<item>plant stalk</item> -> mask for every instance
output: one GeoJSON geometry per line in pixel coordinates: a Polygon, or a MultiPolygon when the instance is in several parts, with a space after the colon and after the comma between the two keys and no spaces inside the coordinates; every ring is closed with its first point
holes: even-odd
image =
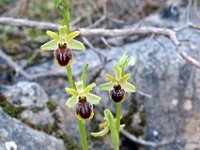
{"type": "MultiPolygon", "coordinates": [[[[120,125],[121,111],[121,103],[117,103],[116,106],[116,127],[118,135],[118,139],[121,139],[119,138],[120,130],[120,125]]],[[[118,144],[118,148],[119,150],[119,146],[118,144]]]]}
{"type": "Polygon", "coordinates": [[[79,128],[80,132],[81,141],[82,147],[83,150],[88,150],[88,145],[87,138],[86,134],[87,136],[85,125],[85,121],[80,120],[78,119],[79,128]]]}

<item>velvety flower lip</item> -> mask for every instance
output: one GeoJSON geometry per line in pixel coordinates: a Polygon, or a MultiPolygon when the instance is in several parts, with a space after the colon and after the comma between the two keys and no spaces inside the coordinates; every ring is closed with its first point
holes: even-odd
{"type": "Polygon", "coordinates": [[[90,93],[90,92],[96,85],[97,84],[93,83],[85,87],[84,86],[83,81],[78,81],[80,82],[75,82],[75,85],[76,89],[69,88],[65,88],[66,92],[72,95],[67,101],[66,104],[67,107],[71,108],[75,107],[78,102],[79,102],[79,98],[86,98],[87,101],[91,104],[99,104],[101,99],[100,97],[94,94],[90,93]]]}
{"type": "Polygon", "coordinates": [[[58,35],[56,32],[50,31],[49,30],[45,33],[48,35],[52,38],[52,40],[42,45],[41,48],[43,50],[56,50],[58,47],[58,45],[63,46],[65,44],[68,46],[66,47],[70,49],[81,50],[85,50],[85,46],[80,41],[73,39],[76,37],[81,33],[79,31],[75,31],[68,34],[67,31],[67,26],[61,26],[59,27],[58,28],[58,35]]]}

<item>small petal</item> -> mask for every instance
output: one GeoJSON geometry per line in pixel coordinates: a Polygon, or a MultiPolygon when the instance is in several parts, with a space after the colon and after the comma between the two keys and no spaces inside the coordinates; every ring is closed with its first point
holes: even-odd
{"type": "Polygon", "coordinates": [[[108,91],[112,90],[114,86],[112,82],[108,82],[100,85],[100,90],[103,90],[108,91]]]}
{"type": "Polygon", "coordinates": [[[120,79],[122,75],[122,71],[120,67],[114,67],[114,69],[115,75],[117,79],[120,79]]]}
{"type": "Polygon", "coordinates": [[[58,26],[59,35],[61,38],[65,37],[67,34],[67,26],[60,26],[59,28],[58,26]]]}
{"type": "Polygon", "coordinates": [[[91,103],[92,104],[99,104],[101,99],[102,98],[98,96],[90,93],[86,95],[87,99],[87,101],[91,103]]]}
{"type": "Polygon", "coordinates": [[[65,39],[67,42],[71,41],[71,40],[80,34],[80,32],[79,31],[75,31],[73,32],[68,34],[65,39]]]}
{"type": "Polygon", "coordinates": [[[113,83],[117,82],[116,81],[116,79],[112,76],[108,74],[107,75],[106,73],[105,78],[113,83]]]}
{"type": "Polygon", "coordinates": [[[135,93],[136,91],[136,89],[134,85],[128,82],[126,82],[122,84],[122,88],[127,92],[131,92],[135,93]]]}
{"type": "Polygon", "coordinates": [[[85,46],[83,45],[84,44],[76,40],[73,39],[71,40],[67,43],[68,48],[78,50],[85,50],[85,46]]]}
{"type": "Polygon", "coordinates": [[[96,85],[97,84],[93,83],[89,85],[84,89],[84,94],[88,94],[96,85]]]}
{"type": "Polygon", "coordinates": [[[50,36],[52,38],[58,41],[60,40],[60,38],[58,34],[54,32],[50,31],[47,31],[46,34],[50,36]]]}
{"type": "Polygon", "coordinates": [[[122,131],[124,129],[125,125],[126,124],[122,124],[121,126],[120,124],[120,128],[119,131],[122,131]]]}
{"type": "Polygon", "coordinates": [[[69,88],[65,88],[66,92],[74,96],[78,96],[79,95],[78,91],[77,91],[74,89],[69,88]]]}
{"type": "Polygon", "coordinates": [[[127,80],[131,78],[131,74],[127,74],[120,79],[120,83],[122,83],[122,84],[127,81],[127,80]]]}
{"type": "Polygon", "coordinates": [[[106,128],[105,128],[99,132],[92,132],[91,135],[95,137],[104,136],[108,133],[109,129],[107,126],[106,128]]]}
{"type": "Polygon", "coordinates": [[[43,50],[54,50],[58,48],[58,44],[56,40],[52,40],[42,45],[41,48],[43,50]]]}
{"type": "Polygon", "coordinates": [[[71,108],[75,106],[77,102],[77,97],[73,96],[71,97],[67,100],[66,105],[67,107],[71,108]]]}

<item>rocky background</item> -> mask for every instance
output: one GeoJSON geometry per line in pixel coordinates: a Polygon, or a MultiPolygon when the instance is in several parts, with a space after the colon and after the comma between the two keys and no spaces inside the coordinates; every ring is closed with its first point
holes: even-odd
{"type": "MultiPolygon", "coordinates": [[[[87,47],[86,52],[74,52],[75,57],[72,66],[74,74],[76,80],[80,79],[80,75],[85,64],[89,63],[88,79],[88,83],[95,82],[98,84],[105,82],[104,77],[105,73],[113,74],[112,67],[126,50],[131,56],[127,71],[133,75],[131,81],[137,88],[137,93],[128,95],[127,99],[123,104],[122,112],[123,116],[122,122],[126,124],[125,130],[136,137],[155,143],[167,142],[158,147],[150,146],[133,141],[124,134],[121,134],[121,150],[200,150],[200,70],[187,62],[177,53],[173,44],[167,37],[151,35],[136,35],[130,36],[106,37],[106,42],[102,42],[101,37],[87,37],[91,43],[95,48],[87,47]]],[[[20,150],[73,150],[80,149],[80,143],[79,132],[75,116],[74,111],[65,107],[65,103],[69,96],[63,89],[68,86],[67,79],[65,75],[66,70],[57,66],[54,61],[52,52],[43,52],[39,49],[42,43],[48,41],[45,31],[41,30],[21,27],[0,26],[0,49],[9,56],[29,74],[33,74],[44,73],[50,71],[58,73],[58,76],[41,76],[33,80],[29,80],[15,73],[14,69],[9,67],[6,61],[0,57],[0,150],[6,150],[6,146],[10,145],[10,150],[16,147],[20,150]]],[[[188,1],[173,1],[145,0],[139,1],[125,0],[102,0],[97,2],[80,0],[71,3],[71,13],[73,26],[78,27],[101,28],[127,28],[141,26],[148,26],[174,28],[184,24],[187,20],[186,12],[188,5],[188,1]],[[106,7],[108,17],[95,27],[94,26],[95,21],[105,14],[106,7]]],[[[0,16],[7,16],[34,19],[32,20],[59,22],[61,19],[56,10],[53,2],[45,0],[36,1],[22,0],[4,0],[0,2],[0,16]]],[[[101,138],[92,138],[88,133],[99,130],[98,124],[103,121],[103,110],[106,108],[112,109],[114,114],[115,105],[111,103],[106,92],[101,92],[98,87],[93,90],[97,95],[101,95],[102,99],[101,104],[94,107],[95,116],[92,120],[87,122],[87,126],[89,145],[90,149],[99,150],[112,150],[111,140],[109,136],[101,138]]],[[[180,41],[184,42],[184,50],[191,56],[195,58],[200,58],[200,36],[199,31],[188,28],[177,34],[180,41]]],[[[189,18],[192,22],[200,23],[198,6],[200,1],[194,1],[190,9],[189,18]]]]}

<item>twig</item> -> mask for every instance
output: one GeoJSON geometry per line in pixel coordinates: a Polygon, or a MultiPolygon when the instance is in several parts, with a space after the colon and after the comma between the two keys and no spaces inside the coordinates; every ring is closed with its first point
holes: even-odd
{"type": "Polygon", "coordinates": [[[19,74],[29,80],[33,80],[37,78],[51,76],[61,76],[65,77],[67,76],[66,73],[64,73],[53,71],[47,71],[43,73],[31,74],[29,74],[21,68],[18,64],[13,61],[11,57],[10,57],[0,49],[0,57],[6,61],[8,65],[16,71],[16,74],[19,74]]]}
{"type": "MultiPolygon", "coordinates": [[[[197,67],[198,68],[200,68],[200,62],[197,60],[191,57],[184,52],[180,51],[180,47],[181,43],[178,39],[176,33],[179,31],[189,27],[198,30],[200,30],[200,25],[196,24],[191,24],[193,23],[189,22],[187,24],[179,28],[171,29],[166,28],[148,27],[133,28],[125,29],[87,29],[83,28],[79,29],[80,32],[82,36],[89,36],[93,35],[104,36],[114,36],[131,35],[138,34],[142,35],[149,34],[162,35],[168,37],[172,42],[175,46],[177,51],[183,59],[184,59],[191,64],[197,67]]],[[[16,19],[8,17],[0,17],[0,25],[7,25],[20,26],[33,27],[41,29],[46,29],[57,30],[58,24],[54,24],[46,22],[42,22],[34,21],[23,19],[16,19]]]]}
{"type": "Polygon", "coordinates": [[[125,130],[122,130],[121,133],[126,137],[132,141],[136,143],[140,144],[144,146],[148,146],[156,148],[164,146],[170,144],[174,142],[174,138],[172,139],[166,140],[159,143],[149,141],[143,140],[145,139],[138,138],[131,134],[125,130]]]}
{"type": "Polygon", "coordinates": [[[112,47],[107,41],[104,37],[101,37],[102,42],[109,48],[111,49],[112,47]]]}
{"type": "Polygon", "coordinates": [[[8,65],[16,71],[16,73],[18,73],[28,79],[30,79],[30,76],[17,64],[13,61],[11,57],[10,57],[6,54],[0,49],[0,57],[6,61],[8,65]]]}
{"type": "Polygon", "coordinates": [[[88,26],[87,28],[90,28],[88,29],[93,28],[97,26],[106,19],[106,16],[104,15],[94,23],[88,26]]]}

